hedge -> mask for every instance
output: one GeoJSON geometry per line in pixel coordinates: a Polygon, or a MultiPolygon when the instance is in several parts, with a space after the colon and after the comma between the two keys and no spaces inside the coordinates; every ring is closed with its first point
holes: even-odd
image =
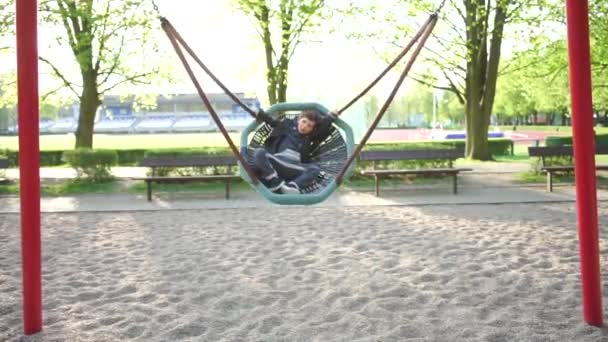
{"type": "Polygon", "coordinates": [[[85,148],[80,148],[78,149],[64,152],[63,158],[66,163],[76,170],[78,178],[86,178],[95,181],[104,181],[112,178],[111,169],[112,166],[116,165],[118,158],[116,151],[112,150],[105,150],[99,149],[97,150],[85,148]]]}
{"type": "MultiPolygon", "coordinates": [[[[550,136],[545,139],[545,146],[569,146],[573,144],[573,140],[572,136],[566,136],[560,137],[550,136]]],[[[608,145],[608,134],[596,134],[595,137],[596,145],[600,146],[601,145],[605,146],[608,145]]]]}
{"type": "MultiPolygon", "coordinates": [[[[409,149],[431,149],[454,148],[465,149],[465,140],[436,140],[434,141],[427,141],[388,143],[368,144],[363,150],[397,150],[406,148],[409,149]]],[[[494,156],[503,155],[511,155],[513,151],[513,141],[510,139],[491,139],[488,141],[490,153],[494,156]]]]}
{"type": "MultiPolygon", "coordinates": [[[[202,147],[198,148],[155,149],[146,150],[144,149],[136,149],[116,150],[117,158],[117,165],[126,166],[138,165],[145,156],[162,155],[176,155],[193,154],[216,155],[230,154],[232,153],[229,147],[202,147]]],[[[464,148],[465,140],[438,140],[436,141],[426,141],[367,144],[364,150],[382,150],[417,149],[464,148]]],[[[489,139],[489,145],[490,153],[495,156],[498,155],[508,155],[512,153],[512,149],[513,141],[509,139],[489,139]]],[[[44,167],[65,165],[63,158],[64,153],[69,151],[41,151],[40,156],[40,164],[44,167]]],[[[19,152],[12,150],[0,150],[0,155],[5,155],[9,160],[9,164],[13,167],[18,167],[19,152]]],[[[603,135],[608,142],[608,135],[603,135]]]]}

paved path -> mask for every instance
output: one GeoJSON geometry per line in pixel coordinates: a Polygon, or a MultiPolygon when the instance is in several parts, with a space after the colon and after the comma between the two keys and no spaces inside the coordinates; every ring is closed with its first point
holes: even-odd
{"type": "MultiPolygon", "coordinates": [[[[571,184],[557,184],[554,193],[546,193],[544,184],[517,184],[513,182],[513,174],[529,169],[528,163],[476,163],[469,165],[475,171],[459,176],[459,195],[451,194],[451,184],[447,181],[429,185],[404,185],[388,189],[385,185],[381,191],[381,197],[374,197],[372,187],[356,190],[342,188],[327,200],[315,207],[374,206],[423,206],[456,204],[460,205],[483,204],[575,202],[575,187],[571,184]]],[[[147,202],[144,193],[138,194],[122,193],[95,195],[82,195],[55,197],[42,197],[41,210],[45,212],[135,211],[242,208],[265,208],[278,206],[267,201],[252,190],[234,190],[230,200],[224,200],[222,191],[196,192],[156,193],[153,202],[147,202]]],[[[41,168],[41,178],[45,180],[73,178],[73,170],[66,168],[41,168]]],[[[0,200],[0,213],[19,213],[19,196],[2,196],[0,200]]],[[[113,168],[113,172],[117,177],[124,178],[146,174],[146,168],[126,167],[113,168]]],[[[608,190],[598,190],[598,200],[608,200],[608,190]]],[[[12,169],[7,172],[8,178],[18,178],[18,170],[12,169]]]]}

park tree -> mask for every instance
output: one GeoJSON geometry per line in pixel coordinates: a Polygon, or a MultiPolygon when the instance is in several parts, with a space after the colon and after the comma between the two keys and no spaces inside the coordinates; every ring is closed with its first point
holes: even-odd
{"type": "MultiPolygon", "coordinates": [[[[4,131],[8,128],[11,110],[15,103],[15,95],[16,83],[14,70],[8,69],[3,66],[0,70],[0,131],[4,131]]],[[[14,1],[8,0],[0,0],[0,55],[14,53],[14,49],[15,41],[14,37],[15,27],[15,5],[14,1]]]]}
{"type": "Polygon", "coordinates": [[[287,98],[289,67],[290,62],[298,46],[305,38],[306,34],[310,33],[320,24],[325,6],[325,0],[236,0],[240,9],[253,18],[260,38],[263,44],[266,64],[267,93],[270,104],[285,102],[287,98]]]}
{"type": "Polygon", "coordinates": [[[8,0],[0,0],[0,52],[10,49],[11,45],[14,45],[14,42],[8,43],[7,37],[11,36],[15,30],[15,13],[14,9],[15,5],[14,1],[8,0]]]}
{"type": "MultiPolygon", "coordinates": [[[[549,124],[567,124],[570,116],[570,97],[568,83],[568,48],[566,42],[566,24],[564,3],[560,1],[552,1],[546,3],[545,9],[549,14],[543,35],[538,36],[529,44],[528,48],[515,55],[507,63],[511,66],[510,71],[503,76],[502,87],[517,88],[527,93],[534,101],[534,111],[545,113],[549,124]]],[[[608,21],[608,3],[600,0],[589,0],[590,36],[591,44],[593,97],[594,109],[598,115],[604,116],[603,121],[607,122],[608,110],[608,64],[605,57],[608,53],[608,21]]],[[[508,99],[499,99],[503,103],[507,103],[508,99]]],[[[498,92],[500,98],[502,92],[498,92]]]]}
{"type": "MultiPolygon", "coordinates": [[[[442,73],[443,78],[447,84],[441,87],[454,93],[464,107],[466,130],[467,134],[465,156],[472,159],[485,160],[492,159],[488,147],[488,132],[492,110],[495,98],[505,25],[513,18],[519,15],[523,2],[514,0],[462,0],[460,1],[449,1],[442,13],[441,20],[446,23],[447,30],[452,32],[444,38],[437,34],[430,45],[441,46],[440,51],[434,51],[430,60],[442,73]],[[444,54],[445,51],[453,51],[453,54],[444,54]]],[[[432,2],[420,1],[421,8],[430,8],[432,2]]]]}
{"type": "MultiPolygon", "coordinates": [[[[417,64],[426,66],[422,72],[414,70],[409,74],[413,79],[435,88],[452,92],[464,108],[467,136],[465,153],[466,157],[481,160],[491,159],[488,144],[488,130],[496,93],[496,87],[499,74],[503,41],[507,35],[518,43],[521,37],[532,38],[540,33],[538,22],[546,15],[546,11],[542,10],[545,0],[447,0],[439,15],[439,21],[417,64]],[[433,71],[428,74],[429,66],[433,71]],[[509,25],[514,29],[508,30],[509,25]]],[[[394,34],[384,34],[385,38],[394,36],[393,45],[402,45],[403,33],[410,34],[415,29],[402,18],[410,20],[420,14],[436,11],[439,2],[431,0],[393,0],[394,8],[405,8],[405,13],[398,15],[385,15],[387,25],[392,25],[394,34]]],[[[379,19],[372,14],[376,11],[366,10],[363,15],[379,19]]],[[[385,6],[387,2],[375,2],[376,9],[385,6]]]]}
{"type": "Polygon", "coordinates": [[[497,97],[495,107],[495,112],[502,116],[503,121],[516,125],[530,123],[537,124],[537,113],[543,113],[546,117],[548,123],[559,123],[556,118],[561,117],[561,123],[567,122],[569,101],[567,63],[565,42],[561,40],[547,41],[542,37],[534,46],[534,48],[524,51],[505,61],[509,66],[510,71],[502,75],[498,83],[497,97]]]}
{"type": "Polygon", "coordinates": [[[430,123],[432,122],[433,106],[433,89],[425,85],[415,83],[406,89],[409,90],[404,95],[402,99],[394,101],[391,107],[398,106],[402,103],[403,112],[409,115],[424,114],[425,122],[430,123]]]}
{"type": "Polygon", "coordinates": [[[444,91],[438,104],[438,109],[439,117],[443,120],[449,120],[450,126],[454,127],[459,127],[463,125],[464,119],[464,109],[457,97],[453,92],[444,91]]]}
{"type": "Polygon", "coordinates": [[[364,106],[366,125],[369,125],[373,120],[376,114],[379,110],[381,105],[378,97],[374,95],[367,95],[365,98],[364,102],[364,106]]]}
{"type": "Polygon", "coordinates": [[[70,51],[75,63],[65,63],[66,58],[62,55],[52,56],[41,56],[41,60],[48,65],[61,82],[59,89],[68,89],[79,99],[80,108],[75,147],[92,147],[94,120],[104,94],[111,90],[136,84],[146,83],[159,74],[159,70],[152,61],[155,49],[152,29],[156,26],[156,17],[150,1],[136,0],[84,0],[80,1],[68,0],[47,0],[40,3],[45,25],[59,27],[62,34],[56,37],[56,41],[60,47],[65,47],[70,51]],[[72,74],[80,74],[79,79],[72,74]]]}
{"type": "Polygon", "coordinates": [[[494,115],[500,124],[513,122],[518,123],[520,117],[525,117],[536,112],[537,108],[536,100],[539,99],[535,95],[534,88],[530,86],[529,79],[525,73],[521,72],[514,72],[500,77],[497,86],[497,95],[495,99],[494,110],[494,115]]]}
{"type": "Polygon", "coordinates": [[[608,2],[600,0],[592,0],[590,3],[590,35],[592,46],[593,90],[594,107],[604,118],[604,124],[608,123],[608,61],[605,56],[608,56],[608,2]]]}

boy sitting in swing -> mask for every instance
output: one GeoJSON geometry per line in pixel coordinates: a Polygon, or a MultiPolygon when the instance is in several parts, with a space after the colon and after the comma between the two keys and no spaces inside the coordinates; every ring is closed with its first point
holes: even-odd
{"type": "Polygon", "coordinates": [[[298,194],[301,190],[313,183],[320,173],[320,166],[312,162],[312,154],[317,148],[331,133],[331,126],[339,114],[331,111],[328,115],[322,116],[317,110],[304,110],[294,119],[285,118],[279,121],[262,111],[258,112],[258,120],[266,123],[272,127],[272,131],[266,141],[264,148],[257,148],[254,152],[253,168],[264,185],[273,192],[287,194],[298,194]]]}

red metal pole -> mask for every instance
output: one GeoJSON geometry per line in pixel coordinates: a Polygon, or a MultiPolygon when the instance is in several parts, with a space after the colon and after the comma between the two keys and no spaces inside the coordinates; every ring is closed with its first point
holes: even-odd
{"type": "Polygon", "coordinates": [[[573,141],[575,160],[575,173],[577,204],[577,212],[579,228],[580,258],[582,286],[584,319],[589,325],[602,326],[602,298],[599,257],[598,225],[595,162],[595,140],[593,128],[594,124],[592,102],[589,34],[588,15],[588,0],[567,0],[568,47],[569,55],[569,70],[572,111],[573,141]]]}
{"type": "Polygon", "coordinates": [[[42,327],[41,256],[40,216],[39,142],[38,60],[37,37],[37,0],[16,0],[18,94],[18,109],[20,181],[22,249],[23,305],[24,333],[28,335],[41,331],[42,327]]]}

